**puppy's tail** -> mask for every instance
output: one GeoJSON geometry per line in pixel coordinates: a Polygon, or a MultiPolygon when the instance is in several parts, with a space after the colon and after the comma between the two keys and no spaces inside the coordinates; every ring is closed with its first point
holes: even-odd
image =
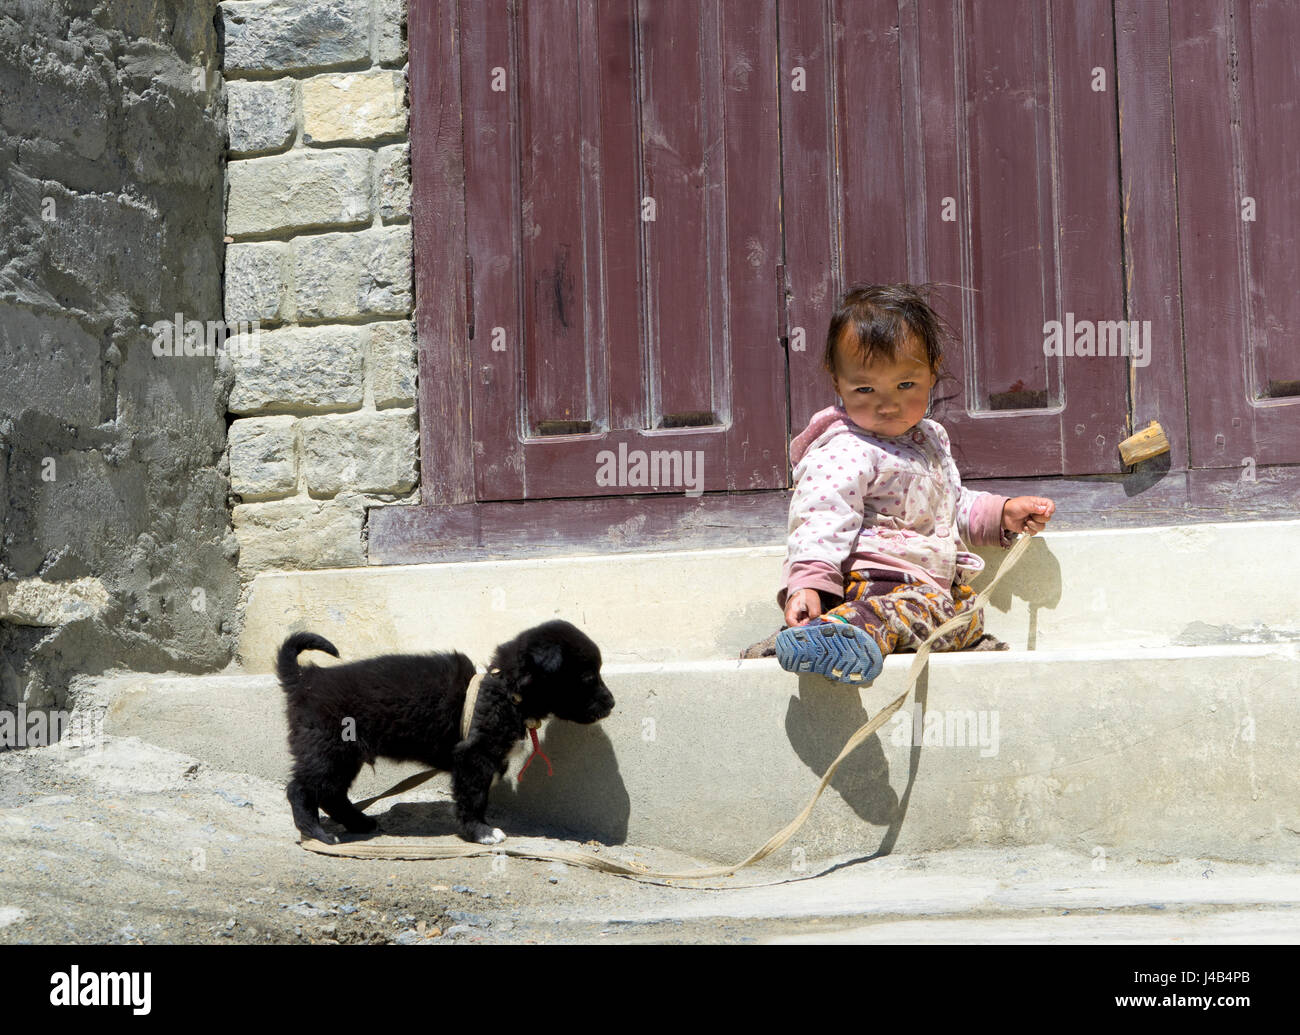
{"type": "Polygon", "coordinates": [[[290,635],[283,643],[278,652],[276,670],[282,686],[286,691],[296,685],[301,672],[297,658],[300,652],[306,650],[320,650],[337,658],[340,654],[333,644],[321,636],[308,632],[299,632],[290,635]]]}

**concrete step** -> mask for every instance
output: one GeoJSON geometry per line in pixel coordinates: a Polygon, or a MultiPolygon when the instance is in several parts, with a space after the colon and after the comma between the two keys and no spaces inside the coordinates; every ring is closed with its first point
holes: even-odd
{"type": "MultiPolygon", "coordinates": [[[[769,636],[782,622],[774,601],[785,547],[772,547],[417,565],[262,574],[251,583],[239,649],[246,671],[270,672],[275,651],[289,631],[312,630],[333,641],[348,660],[384,652],[456,648],[484,662],[494,647],[529,626],[558,616],[576,623],[599,643],[607,663],[633,664],[736,658],[745,646],[769,636]]],[[[1300,522],[1256,522],[1054,533],[1041,537],[994,594],[986,613],[986,628],[1017,649],[1189,645],[1300,638],[1294,588],[1300,580],[1300,522]]],[[[989,565],[976,587],[983,586],[1006,554],[996,549],[979,551],[989,565]]]]}
{"type": "Polygon", "coordinates": [[[565,909],[569,923],[604,921],[625,931],[646,924],[690,925],[709,921],[720,931],[755,921],[778,921],[778,931],[761,939],[769,943],[806,944],[1183,943],[1300,943],[1300,871],[1294,862],[1262,865],[1120,854],[1104,857],[1047,846],[1022,846],[895,854],[819,872],[816,879],[766,884],[729,891],[619,901],[615,910],[606,901],[574,902],[565,909]]]}
{"type": "MultiPolygon", "coordinates": [[[[1273,910],[1253,905],[1240,909],[1207,909],[1194,904],[1163,901],[1123,912],[1111,912],[1105,907],[1092,915],[1067,912],[1052,916],[1018,917],[992,916],[961,916],[939,919],[924,918],[849,924],[832,929],[821,923],[815,930],[766,938],[762,944],[783,945],[1099,945],[1131,944],[1152,945],[1279,945],[1300,943],[1300,915],[1288,905],[1273,910]]],[[[1174,995],[1195,995],[1248,994],[1238,987],[1212,985],[1178,989],[1174,995]]],[[[1166,996],[1171,990],[1157,985],[1140,994],[1166,996]]],[[[1300,882],[1293,877],[1288,882],[1292,897],[1300,891],[1300,882]]]]}
{"type": "MultiPolygon", "coordinates": [[[[1300,852],[1300,777],[1293,762],[1300,731],[1296,643],[1183,647],[1044,650],[935,655],[918,690],[924,713],[911,703],[843,764],[805,827],[781,854],[787,866],[811,866],[828,857],[978,846],[1051,844],[1104,859],[1117,853],[1265,862],[1294,860],[1300,852]]],[[[604,675],[618,702],[610,718],[590,728],[552,720],[543,728],[542,747],[555,763],[554,778],[534,767],[521,785],[512,774],[495,786],[490,816],[508,832],[655,845],[723,863],[741,859],[799,812],[850,733],[903,690],[910,656],[888,657],[883,674],[868,688],[845,687],[814,676],[792,676],[770,660],[607,665],[604,675]]],[[[197,756],[219,767],[284,781],[288,768],[281,694],[269,675],[129,678],[114,684],[105,730],[197,756]]],[[[414,768],[383,764],[354,784],[354,799],[381,791],[414,768]]]]}

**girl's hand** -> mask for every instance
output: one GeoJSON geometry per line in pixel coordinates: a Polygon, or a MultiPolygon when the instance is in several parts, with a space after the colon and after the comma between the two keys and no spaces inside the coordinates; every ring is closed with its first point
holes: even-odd
{"type": "Polygon", "coordinates": [[[1055,503],[1051,499],[1028,496],[1022,496],[1008,499],[1004,506],[1002,517],[1002,527],[1008,531],[1032,535],[1043,530],[1055,511],[1055,503]]]}
{"type": "Polygon", "coordinates": [[[819,592],[814,589],[801,589],[787,595],[786,605],[784,614],[787,626],[804,626],[811,620],[821,616],[821,602],[819,592]]]}

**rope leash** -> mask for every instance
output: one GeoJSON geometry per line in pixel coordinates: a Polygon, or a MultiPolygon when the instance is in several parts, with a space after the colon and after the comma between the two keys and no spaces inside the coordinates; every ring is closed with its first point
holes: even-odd
{"type": "MultiPolygon", "coordinates": [[[[321,854],[364,859],[391,859],[414,860],[458,859],[489,855],[506,855],[543,861],[559,861],[654,884],[664,880],[694,880],[729,876],[764,859],[784,845],[803,825],[842,761],[898,711],[915,689],[935,641],[969,623],[980,613],[997,584],[1020,560],[1034,536],[1022,535],[1012,547],[1000,569],[967,611],[943,623],[917,648],[905,691],[851,735],[822,778],[806,807],[786,826],[745,859],[733,865],[702,868],[689,871],[657,871],[639,865],[603,858],[592,853],[508,845],[477,846],[462,842],[451,844],[398,845],[357,842],[329,845],[312,839],[300,842],[305,849],[321,854]]],[[[431,770],[406,779],[388,791],[358,804],[358,810],[424,782],[439,771],[431,770]]]]}

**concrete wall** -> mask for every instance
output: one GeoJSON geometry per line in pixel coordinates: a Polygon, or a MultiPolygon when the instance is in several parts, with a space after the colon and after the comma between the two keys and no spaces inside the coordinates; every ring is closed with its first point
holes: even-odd
{"type": "Polygon", "coordinates": [[[228,0],[220,5],[229,125],[225,314],[229,323],[258,321],[259,362],[238,366],[232,395],[229,457],[242,576],[265,570],[358,566],[366,563],[365,517],[368,504],[418,500],[415,342],[406,71],[403,0],[228,0]]]}
{"type": "Polygon", "coordinates": [[[156,324],[174,319],[216,321],[221,317],[223,151],[225,132],[214,3],[200,0],[0,0],[0,525],[0,704],[62,705],[70,675],[119,667],[200,671],[221,667],[231,658],[238,587],[234,566],[237,546],[228,518],[225,411],[232,375],[212,355],[155,355],[156,324]]]}

